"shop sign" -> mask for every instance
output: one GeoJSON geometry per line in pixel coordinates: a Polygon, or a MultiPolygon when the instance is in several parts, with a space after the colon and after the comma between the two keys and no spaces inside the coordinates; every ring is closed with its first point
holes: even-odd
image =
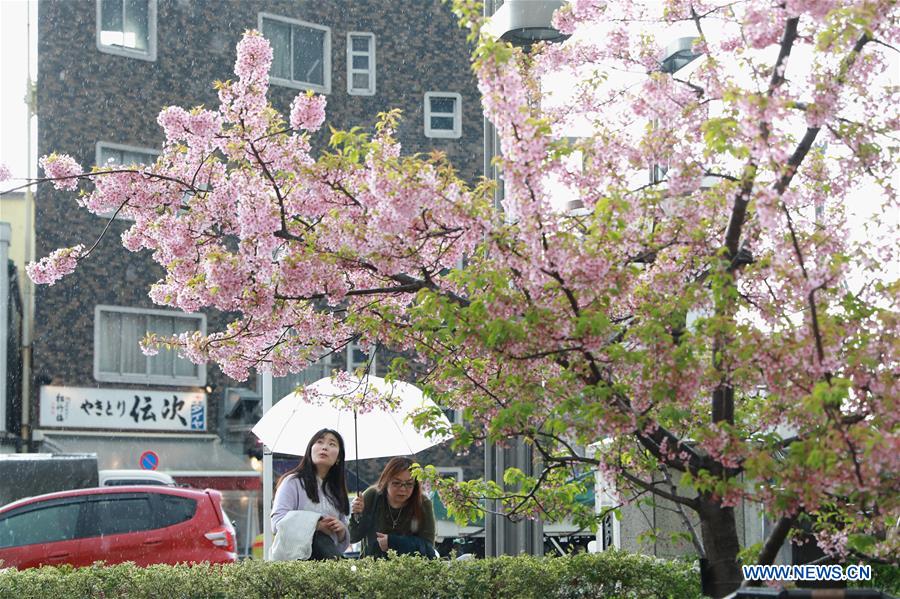
{"type": "Polygon", "coordinates": [[[207,398],[206,393],[133,389],[88,388],[53,386],[42,386],[40,396],[40,426],[51,428],[129,429],[171,431],[206,431],[207,398]]]}

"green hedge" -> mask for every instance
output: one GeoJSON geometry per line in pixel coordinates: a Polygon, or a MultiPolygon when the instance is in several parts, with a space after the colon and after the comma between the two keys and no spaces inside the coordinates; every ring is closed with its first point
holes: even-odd
{"type": "Polygon", "coordinates": [[[688,599],[700,597],[698,571],[689,564],[624,553],[606,552],[592,555],[584,554],[555,558],[511,557],[464,561],[430,561],[414,557],[403,557],[390,560],[347,560],[336,562],[305,562],[271,563],[249,561],[228,565],[167,566],[159,565],[141,568],[128,564],[79,568],[51,567],[21,571],[7,570],[0,573],[0,599],[63,598],[222,598],[248,599],[292,597],[341,598],[347,597],[384,598],[532,598],[667,598],[688,599]]]}

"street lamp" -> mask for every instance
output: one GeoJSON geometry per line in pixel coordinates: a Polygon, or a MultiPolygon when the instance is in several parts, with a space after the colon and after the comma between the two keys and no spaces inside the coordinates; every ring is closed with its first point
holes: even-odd
{"type": "MultiPolygon", "coordinates": [[[[559,0],[507,0],[495,10],[497,0],[484,0],[483,15],[489,19],[483,30],[493,37],[526,49],[536,42],[560,42],[567,38],[551,25],[552,14],[565,3],[559,0]]],[[[514,523],[498,515],[485,513],[485,557],[522,554],[543,555],[543,526],[541,521],[528,520],[514,523]]],[[[502,485],[504,471],[509,467],[516,467],[528,474],[533,473],[532,450],[520,439],[506,447],[499,447],[485,440],[485,480],[492,480],[502,485]]],[[[484,122],[484,176],[498,182],[500,175],[493,163],[493,159],[499,152],[500,142],[492,123],[485,117],[484,122]]],[[[498,185],[495,192],[494,204],[499,209],[504,186],[498,185]]],[[[489,504],[489,508],[497,507],[489,504]]]]}

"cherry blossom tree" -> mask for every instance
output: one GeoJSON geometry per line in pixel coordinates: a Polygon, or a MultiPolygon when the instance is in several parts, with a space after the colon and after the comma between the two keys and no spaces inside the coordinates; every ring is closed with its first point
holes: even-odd
{"type": "MultiPolygon", "coordinates": [[[[753,560],[771,564],[780,545],[799,530],[811,530],[829,558],[898,562],[898,366],[897,185],[900,91],[884,82],[900,41],[897,3],[887,0],[627,3],[575,0],[556,13],[555,24],[569,40],[524,51],[484,36],[478,5],[460,0],[455,7],[475,42],[473,59],[486,113],[502,141],[503,211],[494,209],[495,182],[463,182],[441,154],[405,156],[393,135],[399,113],[384,113],[372,130],[333,131],[327,149],[313,151],[310,136],[325,123],[325,98],[308,93],[297,95],[287,121],[266,101],[271,48],[258,33],[248,32],[238,46],[234,81],[218,83],[219,110],[166,108],[158,117],[167,139],[158,162],[146,168],[96,168],[87,174],[68,156],[50,155],[41,160],[47,179],[63,189],[91,183],[77,203],[97,214],[119,213],[135,220],[121,241],[131,251],[148,249],[167,274],[149,290],[154,302],[187,311],[213,309],[240,315],[223,330],[144,339],[145,347],[174,346],[195,362],[214,361],[231,377],[244,380],[253,368],[290,373],[355,339],[392,348],[427,366],[422,383],[441,404],[463,411],[468,425],[452,427],[459,444],[522,438],[534,448],[537,475],[510,470],[503,485],[489,481],[435,482],[454,514],[471,518],[493,497],[509,516],[556,518],[571,512],[578,468],[600,469],[625,501],[649,496],[679,513],[702,561],[711,594],[722,597],[742,583],[735,506],[743,500],[760,503],[776,526],[753,560]],[[697,57],[686,75],[659,69],[668,33],[675,26],[691,27],[697,57]],[[546,78],[563,72],[578,84],[567,102],[552,104],[546,78]],[[874,206],[862,236],[854,215],[861,197],[874,206]],[[560,210],[559,195],[577,199],[578,210],[560,210]],[[648,169],[666,164],[665,175],[647,180],[648,169]]],[[[28,268],[33,281],[52,284],[92,253],[78,245],[59,250],[28,268]]],[[[419,423],[436,426],[425,412],[419,423]]]]}

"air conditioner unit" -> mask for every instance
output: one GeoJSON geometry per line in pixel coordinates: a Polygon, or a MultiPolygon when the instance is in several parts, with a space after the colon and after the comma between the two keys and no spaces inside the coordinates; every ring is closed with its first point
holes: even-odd
{"type": "Polygon", "coordinates": [[[261,396],[253,390],[242,388],[226,388],[223,395],[223,412],[226,419],[237,419],[244,420],[252,416],[261,402],[261,396]]]}

